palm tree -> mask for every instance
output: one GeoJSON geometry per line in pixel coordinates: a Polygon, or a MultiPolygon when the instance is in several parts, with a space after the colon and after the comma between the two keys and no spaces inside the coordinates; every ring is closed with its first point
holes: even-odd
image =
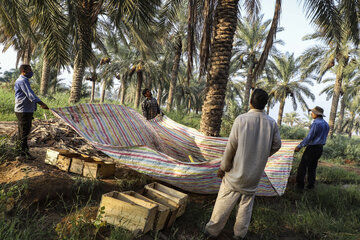
{"type": "Polygon", "coordinates": [[[219,0],[215,10],[214,23],[215,26],[211,49],[210,65],[208,75],[207,74],[206,93],[202,110],[202,114],[200,126],[200,131],[207,135],[214,136],[220,136],[221,119],[223,111],[225,97],[226,87],[228,79],[233,39],[236,28],[238,8],[237,5],[239,0],[219,0]]]}
{"type": "Polygon", "coordinates": [[[182,39],[180,35],[176,36],[176,41],[174,45],[174,50],[175,54],[172,69],[171,74],[171,78],[167,103],[166,109],[168,112],[171,111],[173,103],[173,100],[175,92],[177,82],[178,74],[180,63],[182,51],[182,39]]]}
{"type": "MultiPolygon", "coordinates": [[[[320,82],[325,73],[334,68],[337,70],[334,73],[336,76],[333,87],[332,96],[332,101],[330,113],[329,118],[329,125],[330,129],[329,134],[332,137],[334,131],[336,114],[337,112],[339,100],[341,95],[344,76],[345,71],[349,63],[349,59],[351,58],[353,50],[351,43],[347,40],[349,40],[349,31],[344,35],[340,42],[331,42],[326,46],[315,46],[309,49],[303,54],[302,59],[302,64],[305,70],[303,74],[304,77],[311,75],[312,71],[319,75],[315,78],[320,82]]],[[[307,37],[309,39],[324,39],[326,35],[321,32],[319,32],[307,37]]]]}
{"type": "Polygon", "coordinates": [[[9,47],[13,46],[17,53],[17,57],[16,68],[20,59],[24,64],[29,64],[31,59],[31,54],[34,49],[34,45],[36,41],[33,27],[31,26],[30,19],[30,14],[27,5],[25,1],[1,1],[0,6],[0,42],[5,46],[3,51],[6,51],[9,47]]]}
{"type": "MultiPolygon", "coordinates": [[[[236,62],[236,69],[242,69],[247,72],[243,74],[246,79],[246,83],[244,93],[243,112],[247,112],[251,88],[253,89],[255,86],[255,70],[258,66],[259,60],[263,54],[261,53],[265,45],[269,30],[268,29],[269,25],[272,24],[270,20],[263,22],[263,16],[259,16],[254,19],[245,18],[238,22],[238,25],[236,33],[233,54],[234,55],[232,61],[236,62]]],[[[278,52],[274,46],[271,50],[271,54],[275,54],[278,52]]],[[[283,44],[283,41],[277,41],[272,45],[277,44],[283,44]]],[[[276,31],[280,31],[283,29],[279,29],[276,31]]]]}
{"type": "Polygon", "coordinates": [[[303,109],[309,109],[303,96],[304,95],[313,100],[315,99],[314,94],[312,94],[310,89],[303,84],[313,85],[312,82],[306,79],[300,79],[300,58],[294,58],[294,54],[287,53],[280,56],[274,56],[274,61],[269,61],[269,67],[271,72],[271,76],[277,84],[274,87],[269,94],[273,96],[275,100],[280,102],[277,124],[280,126],[282,122],[283,112],[285,104],[286,98],[290,97],[292,101],[294,110],[298,109],[297,108],[297,101],[299,101],[303,109]]]}
{"type": "MultiPolygon", "coordinates": [[[[233,37],[237,20],[237,5],[238,1],[232,0],[226,0],[222,1],[219,1],[214,14],[214,32],[211,48],[211,60],[207,80],[206,94],[202,112],[200,131],[208,135],[218,136],[220,131],[222,111],[224,106],[225,91],[228,78],[228,73],[231,55],[233,37]]],[[[277,29],[278,21],[280,14],[281,4],[281,0],[277,0],[273,19],[273,23],[269,32],[263,53],[260,59],[260,63],[255,69],[254,76],[260,75],[264,67],[274,39],[277,29]]],[[[259,2],[254,0],[245,1],[245,8],[251,13],[255,13],[259,8],[259,2]]],[[[257,14],[251,14],[254,16],[257,14]]]]}
{"type": "Polygon", "coordinates": [[[20,58],[24,64],[29,64],[35,49],[41,48],[43,52],[43,59],[42,81],[40,87],[40,94],[45,95],[47,91],[48,82],[50,71],[50,64],[58,69],[62,66],[66,65],[69,61],[68,51],[69,47],[67,23],[66,19],[60,5],[60,1],[37,1],[33,0],[25,1],[13,1],[2,1],[0,5],[0,22],[2,23],[0,27],[0,41],[7,46],[3,49],[5,50],[12,45],[18,51],[17,64],[20,58]]]}
{"type": "Polygon", "coordinates": [[[339,1],[327,0],[302,0],[307,17],[310,18],[311,22],[316,24],[319,30],[321,30],[324,34],[324,38],[328,42],[340,41],[343,37],[344,32],[349,31],[350,38],[357,46],[360,38],[359,31],[359,4],[360,4],[359,0],[343,0],[339,1]],[[343,25],[344,21],[346,23],[346,27],[344,29],[343,25]]]}
{"type": "Polygon", "coordinates": [[[120,1],[112,0],[108,1],[96,0],[82,0],[78,1],[68,1],[68,11],[73,21],[74,27],[75,45],[79,47],[75,49],[74,72],[69,102],[72,103],[79,101],[82,81],[84,74],[85,67],[88,66],[93,56],[92,49],[92,43],[99,42],[96,35],[98,23],[98,17],[102,12],[106,12],[109,18],[115,25],[119,31],[133,33],[132,37],[137,38],[141,30],[149,29],[150,25],[154,23],[154,17],[161,2],[160,0],[150,1],[143,1],[139,2],[130,0],[120,1]]]}
{"type": "Polygon", "coordinates": [[[289,113],[285,113],[285,117],[284,115],[283,121],[287,124],[289,124],[292,128],[295,122],[297,125],[300,121],[299,116],[299,114],[295,112],[291,112],[289,113]]]}

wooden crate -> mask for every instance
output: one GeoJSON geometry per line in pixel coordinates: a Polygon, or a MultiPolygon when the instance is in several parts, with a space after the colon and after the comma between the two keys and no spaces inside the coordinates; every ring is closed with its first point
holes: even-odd
{"type": "Polygon", "coordinates": [[[91,161],[93,160],[89,157],[85,155],[81,154],[80,156],[73,157],[71,161],[71,166],[70,164],[69,172],[75,173],[81,175],[83,175],[84,163],[87,162],[91,161]]]}
{"type": "Polygon", "coordinates": [[[155,190],[151,188],[145,188],[143,193],[141,194],[144,196],[156,202],[164,205],[170,208],[170,212],[165,224],[165,227],[169,228],[170,227],[173,225],[177,217],[178,208],[178,204],[170,199],[167,198],[161,195],[155,190]]]}
{"type": "Polygon", "coordinates": [[[149,184],[145,186],[145,189],[151,189],[159,195],[169,199],[174,202],[178,205],[177,208],[178,208],[177,217],[178,217],[184,214],[186,207],[188,199],[188,195],[179,191],[173,189],[156,182],[149,184]]]}
{"type": "Polygon", "coordinates": [[[62,149],[49,148],[48,150],[47,148],[46,156],[44,162],[51,165],[57,166],[58,155],[59,156],[61,154],[70,154],[70,152],[68,150],[62,149]]]}
{"type": "Polygon", "coordinates": [[[164,205],[142,195],[133,191],[127,191],[121,193],[125,194],[144,200],[158,205],[158,207],[154,223],[153,229],[157,231],[159,231],[163,229],[165,227],[166,221],[170,213],[170,208],[164,205]]]}
{"type": "Polygon", "coordinates": [[[96,178],[104,178],[109,177],[114,175],[115,171],[115,163],[104,162],[100,161],[87,161],[89,162],[84,162],[83,175],[83,176],[87,177],[96,178]]]}
{"type": "Polygon", "coordinates": [[[145,233],[151,230],[153,226],[158,206],[156,204],[125,194],[118,192],[114,191],[103,195],[100,204],[100,209],[105,206],[103,216],[101,219],[106,222],[111,224],[125,228],[131,231],[145,233]]]}
{"type": "Polygon", "coordinates": [[[60,170],[67,171],[68,171],[71,163],[71,158],[69,157],[67,157],[63,155],[59,155],[58,158],[57,162],[57,166],[60,170]]]}

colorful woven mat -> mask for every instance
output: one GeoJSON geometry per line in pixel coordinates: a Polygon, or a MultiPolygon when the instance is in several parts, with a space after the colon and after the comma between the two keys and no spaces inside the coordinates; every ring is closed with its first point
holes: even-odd
{"type": "MultiPolygon", "coordinates": [[[[137,171],[173,185],[190,192],[205,194],[214,194],[218,192],[221,181],[216,175],[227,142],[227,138],[205,136],[196,130],[177,123],[165,116],[161,119],[157,118],[148,121],[133,109],[121,105],[103,104],[80,104],[75,106],[53,109],[53,113],[64,121],[96,148],[113,158],[115,162],[123,164],[137,171]]],[[[262,196],[281,196],[285,191],[292,164],[294,147],[300,142],[284,140],[280,150],[269,159],[256,194],[262,196]]]]}

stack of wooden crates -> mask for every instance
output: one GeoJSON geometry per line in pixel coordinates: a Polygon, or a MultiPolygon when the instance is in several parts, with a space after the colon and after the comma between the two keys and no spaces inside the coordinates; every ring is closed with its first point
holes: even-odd
{"type": "Polygon", "coordinates": [[[92,157],[82,154],[74,153],[67,150],[59,149],[47,149],[46,157],[45,159],[45,163],[56,166],[61,170],[81,175],[86,177],[95,178],[104,178],[113,176],[115,172],[115,163],[106,162],[96,157],[92,157]]]}
{"type": "Polygon", "coordinates": [[[145,186],[141,194],[133,191],[120,192],[114,191],[103,195],[101,201],[98,216],[101,220],[114,225],[123,227],[124,228],[137,233],[145,233],[151,230],[155,230],[158,231],[164,228],[172,226],[176,219],[176,218],[184,214],[189,195],[155,182],[145,186]]]}

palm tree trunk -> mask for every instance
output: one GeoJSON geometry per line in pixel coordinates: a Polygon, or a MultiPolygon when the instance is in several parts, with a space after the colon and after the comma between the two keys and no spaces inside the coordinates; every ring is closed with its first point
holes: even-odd
{"type": "Polygon", "coordinates": [[[161,102],[163,90],[162,83],[160,79],[159,81],[158,88],[158,92],[157,101],[159,106],[161,106],[161,102]]]}
{"type": "Polygon", "coordinates": [[[340,111],[339,116],[337,129],[336,133],[338,134],[342,133],[342,128],[344,116],[345,110],[345,99],[344,95],[343,95],[340,102],[340,111]]]}
{"type": "Polygon", "coordinates": [[[329,131],[329,135],[331,138],[333,137],[334,129],[335,122],[338,104],[340,95],[342,82],[343,74],[343,68],[341,63],[340,62],[337,70],[336,79],[333,92],[333,96],[332,101],[330,114],[329,119],[329,126],[330,130],[329,131]]]}
{"type": "Polygon", "coordinates": [[[255,57],[252,53],[249,57],[249,67],[247,75],[247,79],[245,87],[245,91],[243,105],[243,112],[247,112],[249,107],[250,92],[251,90],[252,84],[254,77],[253,72],[255,65],[255,57]]]}
{"type": "Polygon", "coordinates": [[[268,115],[269,115],[270,107],[270,97],[267,104],[267,112],[266,110],[267,114],[268,115]]]}
{"type": "Polygon", "coordinates": [[[48,90],[48,85],[50,74],[50,65],[47,60],[47,59],[44,54],[43,60],[42,73],[40,87],[40,95],[46,96],[45,95],[47,94],[48,90]]]}
{"type": "Polygon", "coordinates": [[[173,100],[175,92],[177,82],[178,72],[180,64],[181,55],[182,51],[182,41],[181,36],[178,36],[175,48],[175,54],[174,61],[171,74],[171,78],[169,92],[167,101],[167,105],[166,109],[168,113],[169,112],[172,110],[173,100]]]}
{"type": "Polygon", "coordinates": [[[257,65],[253,73],[254,78],[252,83],[255,88],[255,86],[257,77],[260,76],[265,66],[268,56],[273,44],[273,40],[275,39],[279,20],[280,19],[281,7],[281,0],[276,0],[275,7],[274,15],[273,17],[272,24],[269,31],[265,44],[264,49],[257,65]]]}
{"type": "Polygon", "coordinates": [[[143,73],[143,82],[147,83],[146,84],[145,87],[151,90],[152,88],[152,78],[145,73],[143,73]]]}
{"type": "Polygon", "coordinates": [[[137,83],[136,87],[135,104],[135,108],[138,108],[140,103],[141,91],[141,89],[143,81],[143,72],[140,70],[136,72],[137,74],[137,83]]]}
{"type": "Polygon", "coordinates": [[[238,8],[238,0],[219,0],[215,12],[215,22],[214,20],[215,27],[211,50],[211,58],[209,72],[207,76],[206,91],[205,98],[202,110],[202,115],[200,125],[200,131],[209,136],[219,136],[220,131],[227,84],[228,80],[231,55],[234,34],[236,29],[238,8]]]}
{"type": "Polygon", "coordinates": [[[102,85],[102,90],[100,99],[100,103],[104,103],[106,90],[106,81],[107,83],[106,78],[104,78],[102,85]]]}
{"type": "Polygon", "coordinates": [[[278,116],[277,125],[280,126],[281,126],[282,122],[283,113],[285,104],[285,98],[283,98],[280,102],[280,104],[278,116]]]}
{"type": "Polygon", "coordinates": [[[120,99],[120,104],[122,105],[124,104],[125,94],[126,88],[127,74],[124,74],[121,78],[121,84],[120,99]]]}
{"type": "Polygon", "coordinates": [[[95,92],[96,82],[95,80],[90,81],[92,82],[92,86],[90,99],[90,103],[93,103],[94,101],[95,92]]]}
{"type": "Polygon", "coordinates": [[[31,56],[32,50],[31,40],[28,39],[25,44],[26,46],[24,52],[24,54],[22,58],[22,62],[23,64],[27,64],[29,65],[31,60],[31,56]]]}
{"type": "Polygon", "coordinates": [[[188,3],[188,16],[187,45],[187,63],[186,86],[190,86],[190,79],[192,75],[193,59],[193,55],[195,47],[195,38],[196,18],[196,6],[195,0],[189,0],[188,3]]]}
{"type": "Polygon", "coordinates": [[[348,137],[351,138],[352,136],[353,128],[355,117],[355,112],[350,112],[351,118],[350,116],[350,121],[348,129],[349,129],[348,132],[348,137]]]}
{"type": "Polygon", "coordinates": [[[84,75],[86,65],[88,61],[92,54],[92,47],[91,45],[94,40],[92,28],[96,24],[99,11],[96,1],[92,0],[81,0],[76,2],[74,10],[77,15],[76,19],[78,23],[76,30],[78,38],[76,43],[77,49],[74,66],[74,71],[69,101],[71,103],[75,103],[79,101],[81,96],[81,90],[82,82],[84,75]]]}
{"type": "Polygon", "coordinates": [[[191,102],[191,96],[189,96],[187,107],[187,114],[190,114],[192,105],[191,102]]]}
{"type": "Polygon", "coordinates": [[[71,88],[70,93],[69,103],[75,103],[79,101],[81,96],[81,92],[82,82],[85,70],[85,64],[81,61],[79,60],[81,59],[77,56],[75,59],[74,70],[72,84],[71,88]]]}
{"type": "Polygon", "coordinates": [[[202,76],[204,76],[207,69],[208,62],[210,50],[210,45],[211,35],[212,23],[213,21],[212,16],[214,5],[214,0],[205,0],[204,2],[203,17],[204,21],[203,25],[202,36],[200,46],[200,61],[199,80],[203,79],[202,78],[202,76]]]}

